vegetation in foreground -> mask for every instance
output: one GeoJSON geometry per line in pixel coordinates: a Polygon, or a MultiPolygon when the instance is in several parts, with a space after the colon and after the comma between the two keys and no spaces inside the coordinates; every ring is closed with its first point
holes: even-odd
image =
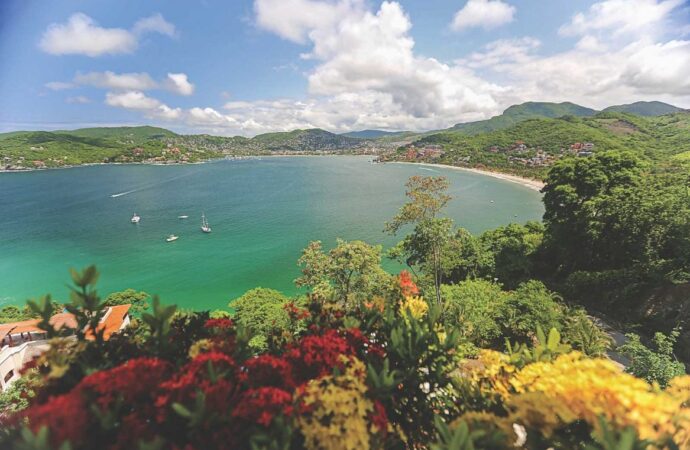
{"type": "MultiPolygon", "coordinates": [[[[182,312],[135,291],[115,294],[102,302],[95,290],[96,268],[73,274],[75,289],[69,308],[89,328],[106,303],[136,303],[138,318],[130,329],[107,340],[66,339],[42,321],[54,339],[50,351],[38,358],[14,387],[0,397],[3,410],[0,446],[20,448],[94,448],[109,442],[112,448],[276,448],[597,449],[670,449],[690,446],[690,379],[673,351],[681,350],[688,320],[674,290],[685,292],[690,276],[690,201],[688,172],[680,166],[656,167],[629,152],[606,152],[587,158],[560,161],[546,178],[544,223],[513,224],[473,236],[442,215],[448,200],[446,179],[414,177],[407,182],[409,201],[385,227],[391,234],[408,233],[387,255],[410,267],[395,277],[381,269],[382,248],[357,241],[340,241],[330,250],[313,241],[298,260],[303,273],[295,282],[309,293],[291,299],[274,290],[258,288],[231,302],[232,312],[182,312]],[[611,340],[578,304],[606,310],[635,324],[646,336],[657,330],[652,340],[632,334],[619,351],[631,360],[624,370],[606,357],[611,340]],[[653,294],[663,289],[663,301],[653,294]]],[[[56,307],[49,297],[30,303],[29,311],[11,310],[48,319],[56,307]]]]}

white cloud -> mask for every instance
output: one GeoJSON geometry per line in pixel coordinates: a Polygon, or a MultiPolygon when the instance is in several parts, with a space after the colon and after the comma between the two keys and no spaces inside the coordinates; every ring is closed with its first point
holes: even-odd
{"type": "Polygon", "coordinates": [[[329,1],[309,0],[255,0],[254,5],[257,26],[270,31],[284,38],[295,42],[304,43],[309,32],[320,27],[331,27],[341,18],[355,10],[361,9],[363,0],[333,0],[329,1]]]}
{"type": "Polygon", "coordinates": [[[45,87],[51,90],[55,90],[55,91],[71,89],[75,87],[73,83],[56,81],[52,81],[44,84],[45,87]]]}
{"type": "Polygon", "coordinates": [[[66,23],[54,23],[49,25],[40,40],[39,47],[45,52],[55,55],[80,54],[92,57],[110,54],[132,53],[138,47],[138,39],[141,34],[147,32],[156,32],[167,35],[174,33],[174,26],[165,21],[160,14],[139,20],[132,31],[121,28],[105,28],[100,26],[90,17],[82,13],[74,13],[66,23]]]}
{"type": "Polygon", "coordinates": [[[109,71],[103,72],[91,72],[84,74],[79,73],[75,76],[74,83],[81,85],[86,85],[104,89],[123,90],[133,90],[142,91],[157,88],[157,83],[146,73],[125,73],[119,74],[109,71]]]}
{"type": "Polygon", "coordinates": [[[640,93],[655,95],[659,94],[690,95],[690,41],[678,41],[674,40],[663,44],[653,44],[635,48],[630,52],[620,78],[625,84],[634,88],[640,93]]]}
{"type": "Polygon", "coordinates": [[[180,95],[188,96],[194,93],[195,86],[188,81],[188,76],[184,73],[167,73],[167,79],[164,83],[165,87],[169,90],[180,95]]]}
{"type": "Polygon", "coordinates": [[[195,87],[189,80],[187,74],[183,73],[168,73],[165,79],[161,81],[155,81],[147,72],[133,73],[115,73],[111,71],[99,72],[77,73],[71,83],[65,82],[50,82],[45,84],[46,87],[53,90],[71,89],[77,86],[89,86],[104,89],[119,91],[145,91],[159,89],[164,89],[179,95],[183,95],[187,96],[193,94],[195,87]]]}
{"type": "Polygon", "coordinates": [[[175,26],[171,23],[166,21],[160,13],[158,13],[149,17],[138,20],[132,29],[132,32],[139,35],[149,32],[156,32],[171,37],[175,36],[175,26]]]}
{"type": "Polygon", "coordinates": [[[157,109],[161,104],[161,102],[153,98],[146,96],[143,92],[137,91],[126,91],[128,92],[118,93],[108,92],[106,95],[106,105],[128,109],[147,110],[157,109]]]}
{"type": "Polygon", "coordinates": [[[559,33],[566,36],[583,35],[593,32],[603,31],[610,32],[615,36],[626,34],[638,35],[651,31],[668,16],[671,11],[683,4],[683,0],[605,0],[593,4],[586,13],[580,12],[574,15],[569,23],[565,24],[559,29],[559,33]]]}
{"type": "Polygon", "coordinates": [[[127,91],[118,93],[108,92],[106,95],[105,103],[110,106],[142,112],[146,117],[167,120],[176,120],[182,118],[183,112],[181,108],[172,108],[156,99],[151,97],[146,96],[142,91],[127,91]]]}
{"type": "Polygon", "coordinates": [[[458,60],[457,63],[472,68],[480,68],[489,66],[496,68],[503,65],[517,63],[524,63],[534,58],[534,52],[541,46],[541,42],[537,39],[532,37],[525,37],[514,39],[504,39],[491,42],[484,47],[484,51],[471,53],[469,57],[458,60]]]}
{"type": "Polygon", "coordinates": [[[486,29],[491,29],[512,22],[516,11],[515,7],[500,0],[468,0],[464,7],[455,13],[451,27],[457,31],[471,28],[480,27],[486,29]]]}
{"type": "Polygon", "coordinates": [[[640,100],[659,100],[687,107],[690,103],[690,42],[676,35],[674,41],[663,38],[672,11],[647,24],[639,33],[618,34],[618,29],[599,26],[589,34],[577,36],[570,49],[543,55],[540,40],[530,37],[497,40],[452,62],[445,62],[418,54],[410,33],[412,21],[397,2],[384,1],[377,10],[367,9],[362,2],[354,0],[284,0],[294,8],[279,9],[282,3],[276,0],[255,0],[258,25],[285,39],[301,43],[312,67],[307,74],[308,92],[303,98],[244,101],[233,97],[220,111],[214,107],[172,108],[139,92],[124,99],[110,99],[113,105],[141,111],[145,116],[174,120],[190,128],[211,133],[251,135],[264,132],[316,127],[340,132],[367,128],[423,130],[444,128],[458,122],[484,119],[499,113],[512,104],[528,101],[569,101],[597,108],[640,100]],[[307,20],[316,11],[324,14],[325,21],[307,20]],[[279,21],[270,6],[276,6],[283,20],[279,21]],[[307,10],[293,9],[303,5],[307,10]]]}
{"type": "Polygon", "coordinates": [[[91,101],[88,97],[84,96],[76,96],[72,97],[69,97],[65,99],[66,103],[75,104],[86,104],[91,102],[91,101]]]}

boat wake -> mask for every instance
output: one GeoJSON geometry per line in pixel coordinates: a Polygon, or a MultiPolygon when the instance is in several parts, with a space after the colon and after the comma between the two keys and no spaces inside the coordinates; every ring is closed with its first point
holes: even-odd
{"type": "Polygon", "coordinates": [[[122,192],[122,193],[113,194],[109,197],[114,198],[115,198],[127,195],[128,194],[135,192],[135,190],[131,190],[133,191],[122,192]]]}
{"type": "Polygon", "coordinates": [[[424,170],[434,172],[438,172],[438,171],[433,169],[427,168],[422,167],[421,169],[420,167],[420,170],[424,170]]]}
{"type": "Polygon", "coordinates": [[[189,173],[180,175],[157,182],[142,186],[136,189],[124,192],[113,194],[109,196],[112,198],[116,198],[147,189],[161,185],[186,177],[193,175],[199,172],[198,170],[189,173]]]}

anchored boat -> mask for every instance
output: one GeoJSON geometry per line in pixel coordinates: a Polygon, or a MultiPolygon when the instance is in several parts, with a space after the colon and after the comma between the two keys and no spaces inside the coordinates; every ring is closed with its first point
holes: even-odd
{"type": "Polygon", "coordinates": [[[201,230],[205,233],[211,233],[212,230],[204,214],[202,212],[202,217],[201,230]]]}

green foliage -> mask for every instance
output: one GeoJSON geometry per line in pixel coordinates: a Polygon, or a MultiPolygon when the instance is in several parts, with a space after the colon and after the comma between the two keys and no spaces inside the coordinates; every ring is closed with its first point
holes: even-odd
{"type": "Polygon", "coordinates": [[[626,369],[627,372],[644,379],[651,383],[656,382],[662,387],[666,387],[668,383],[673,377],[686,374],[684,364],[676,359],[673,354],[673,348],[679,334],[678,330],[674,330],[668,335],[659,332],[655,333],[652,343],[654,348],[647,348],[641,341],[638,335],[631,333],[626,335],[628,341],[617,349],[631,360],[631,364],[626,369]]]}
{"type": "Polygon", "coordinates": [[[4,391],[0,392],[0,415],[14,413],[23,410],[29,406],[29,402],[35,395],[34,391],[37,382],[34,376],[34,372],[26,373],[20,378],[14,381],[11,386],[4,391]]]}
{"type": "Polygon", "coordinates": [[[268,347],[268,337],[272,334],[290,331],[291,322],[285,307],[289,299],[277,290],[263,288],[256,288],[246,292],[240,297],[231,301],[229,305],[234,311],[234,318],[236,322],[250,330],[253,336],[249,344],[257,352],[265,351],[268,347]]]}
{"type": "Polygon", "coordinates": [[[406,182],[408,202],[404,204],[394,218],[385,225],[385,231],[391,234],[395,234],[404,226],[410,224],[415,226],[414,231],[403,240],[393,255],[403,259],[409,267],[420,265],[427,275],[432,275],[436,301],[439,305],[441,301],[440,289],[444,272],[442,268],[444,251],[448,246],[452,238],[452,220],[437,217],[451,199],[447,192],[449,184],[445,177],[429,177],[413,176],[406,182]]]}
{"type": "Polygon", "coordinates": [[[496,448],[505,448],[506,442],[506,437],[504,433],[499,431],[497,427],[493,429],[481,429],[471,430],[467,422],[460,420],[451,429],[439,416],[434,417],[437,439],[436,443],[431,445],[431,450],[468,450],[496,448]]]}
{"type": "Polygon", "coordinates": [[[516,287],[519,283],[534,277],[535,273],[535,256],[542,243],[544,228],[541,223],[531,221],[524,225],[512,224],[484,232],[479,239],[484,250],[492,256],[493,262],[492,267],[494,273],[484,273],[495,278],[509,289],[516,287]]]}
{"type": "Polygon", "coordinates": [[[28,320],[34,317],[34,315],[32,311],[23,310],[18,307],[14,305],[6,305],[0,309],[0,323],[8,323],[21,321],[28,320]]]}
{"type": "Polygon", "coordinates": [[[498,348],[503,342],[500,323],[503,313],[503,306],[509,294],[503,291],[500,285],[484,280],[467,280],[456,285],[442,285],[442,297],[444,305],[443,316],[443,322],[449,328],[459,330],[463,337],[478,347],[489,347],[498,348]]]}
{"type": "Polygon", "coordinates": [[[474,135],[507,128],[525,120],[539,118],[556,118],[566,116],[593,116],[596,112],[595,110],[577,105],[569,102],[558,103],[538,102],[528,102],[517,105],[510,106],[501,115],[493,117],[487,120],[465,123],[456,124],[452,129],[470,135],[474,135]]]}
{"type": "Polygon", "coordinates": [[[521,284],[510,294],[502,305],[502,313],[500,321],[502,329],[501,334],[507,339],[523,343],[528,342],[534,337],[533,332],[539,328],[546,329],[563,329],[564,315],[563,307],[559,302],[559,297],[554,293],[548,290],[542,282],[536,280],[532,280],[521,284]]]}
{"type": "Polygon", "coordinates": [[[612,338],[587,316],[584,310],[580,309],[571,309],[567,313],[565,328],[563,331],[564,339],[576,349],[591,357],[597,357],[604,356],[606,352],[610,347],[612,343],[612,338]]]}
{"type": "Polygon", "coordinates": [[[617,105],[608,107],[601,111],[605,113],[610,112],[619,112],[633,114],[643,116],[657,116],[676,113],[683,111],[682,109],[669,104],[657,101],[640,101],[629,104],[617,105]]]}
{"type": "Polygon", "coordinates": [[[133,315],[137,316],[149,309],[150,295],[143,291],[137,291],[131,288],[124,291],[112,293],[105,298],[103,305],[107,307],[127,304],[131,304],[130,313],[133,315]]]}
{"type": "Polygon", "coordinates": [[[536,342],[532,346],[516,343],[511,345],[510,341],[506,337],[506,350],[512,364],[518,367],[523,367],[528,364],[536,362],[549,362],[554,360],[557,356],[567,353],[571,351],[571,346],[561,342],[561,336],[556,328],[551,328],[547,337],[541,326],[537,326],[536,333],[536,342]]]}
{"type": "Polygon", "coordinates": [[[368,300],[376,296],[387,296],[393,278],[381,268],[381,246],[373,246],[361,241],[344,241],[338,238],[336,247],[325,253],[319,240],[312,242],[303,251],[298,263],[302,268],[302,276],[295,280],[295,284],[299,287],[306,287],[313,293],[324,298],[334,298],[341,303],[350,304],[368,300]]]}
{"type": "Polygon", "coordinates": [[[160,350],[164,349],[168,344],[168,337],[170,333],[172,320],[177,310],[176,305],[162,306],[158,297],[154,294],[151,313],[143,313],[141,317],[144,323],[149,327],[149,331],[154,343],[154,347],[160,350]]]}

